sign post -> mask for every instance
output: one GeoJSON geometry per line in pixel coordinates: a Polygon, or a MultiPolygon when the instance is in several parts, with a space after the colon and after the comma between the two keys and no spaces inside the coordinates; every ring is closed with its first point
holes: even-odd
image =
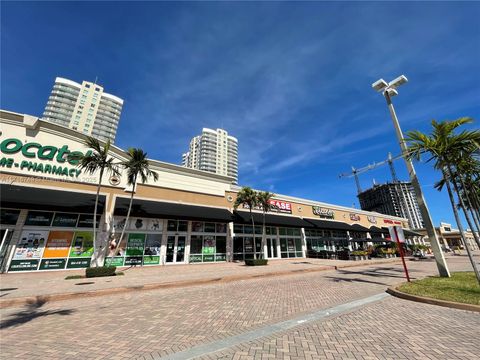
{"type": "Polygon", "coordinates": [[[390,235],[393,241],[394,238],[396,242],[397,243],[400,254],[402,261],[406,277],[408,282],[410,282],[410,278],[409,275],[404,256],[403,246],[402,245],[405,241],[404,235],[401,226],[393,226],[389,227],[389,229],[390,235]]]}

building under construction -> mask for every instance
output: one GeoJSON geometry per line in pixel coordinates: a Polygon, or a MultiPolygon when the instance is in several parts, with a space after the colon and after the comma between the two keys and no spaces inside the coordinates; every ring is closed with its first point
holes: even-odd
{"type": "Polygon", "coordinates": [[[421,215],[416,195],[413,188],[412,184],[408,182],[395,181],[391,183],[381,184],[374,184],[372,188],[358,193],[359,202],[362,210],[373,211],[384,214],[408,218],[411,229],[417,229],[424,228],[423,219],[421,215]]]}

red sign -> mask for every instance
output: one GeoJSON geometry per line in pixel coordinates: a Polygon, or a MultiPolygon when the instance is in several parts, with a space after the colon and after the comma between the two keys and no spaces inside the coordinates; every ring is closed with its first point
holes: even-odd
{"type": "Polygon", "coordinates": [[[270,199],[269,202],[275,209],[281,212],[286,212],[291,213],[292,209],[291,208],[291,204],[286,202],[270,199]]]}
{"type": "Polygon", "coordinates": [[[392,224],[401,225],[401,222],[397,221],[395,221],[388,219],[384,219],[384,223],[392,224]]]}

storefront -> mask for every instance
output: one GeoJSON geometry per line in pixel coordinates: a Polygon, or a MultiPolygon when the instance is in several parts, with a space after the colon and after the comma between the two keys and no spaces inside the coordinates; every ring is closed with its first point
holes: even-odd
{"type": "MultiPolygon", "coordinates": [[[[211,263],[247,259],[261,256],[272,259],[315,257],[336,257],[342,251],[352,250],[352,240],[362,241],[367,238],[373,221],[406,224],[406,220],[279,194],[271,201],[272,209],[263,216],[262,209],[252,209],[254,228],[247,208],[232,209],[239,187],[233,184],[233,179],[154,160],[150,160],[152,170],[159,174],[159,181],[140,184],[136,187],[130,217],[126,220],[132,188],[127,185],[126,175],[113,176],[107,175],[102,178],[98,209],[96,250],[93,246],[93,214],[99,174],[84,173],[66,154],[92,151],[85,147],[83,135],[72,130],[25,115],[0,111],[2,128],[0,136],[1,225],[1,244],[0,255],[2,271],[38,271],[71,269],[88,267],[93,261],[120,266],[154,266],[174,264],[211,263]]],[[[127,158],[123,150],[113,146],[110,154],[117,163],[127,158]]]]}

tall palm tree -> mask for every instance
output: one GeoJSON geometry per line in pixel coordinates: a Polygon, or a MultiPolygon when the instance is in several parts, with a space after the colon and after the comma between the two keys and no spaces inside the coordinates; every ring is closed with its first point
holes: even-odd
{"type": "MultiPolygon", "coordinates": [[[[127,152],[127,160],[120,163],[123,166],[127,173],[127,184],[132,187],[129,205],[125,222],[127,225],[130,215],[135,191],[138,180],[142,183],[146,183],[151,176],[154,182],[158,180],[158,174],[154,171],[150,170],[150,163],[147,157],[147,153],[138,148],[129,148],[127,152]]],[[[116,246],[114,254],[116,254],[121,243],[127,226],[123,226],[123,228],[120,237],[116,246]]]]}
{"type": "MultiPolygon", "coordinates": [[[[91,265],[98,266],[98,255],[96,241],[97,231],[96,231],[99,196],[103,177],[105,173],[117,175],[119,174],[118,168],[114,161],[113,157],[109,157],[109,152],[111,145],[110,140],[108,140],[102,144],[96,139],[92,137],[87,137],[85,141],[85,146],[93,150],[86,153],[87,154],[75,153],[69,156],[69,160],[78,161],[78,167],[90,174],[93,174],[99,171],[99,175],[95,201],[93,221],[93,240],[94,256],[95,262],[91,265]]],[[[106,206],[104,206],[105,211],[106,206]]]]}
{"type": "Polygon", "coordinates": [[[242,187],[242,189],[237,193],[237,197],[234,206],[235,211],[241,205],[245,205],[248,207],[253,230],[254,255],[257,259],[257,255],[255,243],[255,224],[252,212],[253,208],[258,205],[258,201],[257,192],[249,187],[242,187]]]}
{"type": "Polygon", "coordinates": [[[265,190],[265,192],[258,192],[257,196],[257,200],[258,204],[262,209],[263,222],[262,231],[262,238],[261,249],[262,253],[261,254],[261,258],[263,258],[266,239],[265,222],[266,213],[267,213],[272,210],[271,199],[276,195],[265,190]]]}
{"type": "MultiPolygon", "coordinates": [[[[433,160],[435,169],[441,171],[445,183],[457,224],[478,281],[480,285],[480,272],[473,257],[470,247],[465,238],[463,227],[458,212],[450,184],[453,184],[458,196],[460,197],[453,174],[452,169],[460,159],[470,157],[475,144],[474,141],[478,141],[479,134],[478,130],[469,131],[465,130],[458,134],[454,133],[456,129],[461,126],[472,122],[472,118],[461,118],[456,120],[439,122],[432,121],[433,131],[431,135],[424,134],[419,131],[410,131],[407,135],[406,141],[409,147],[409,157],[419,161],[422,154],[429,154],[428,162],[433,160]]],[[[468,213],[465,211],[465,217],[469,220],[468,213]]],[[[463,202],[460,201],[462,209],[464,209],[463,202]]]]}

